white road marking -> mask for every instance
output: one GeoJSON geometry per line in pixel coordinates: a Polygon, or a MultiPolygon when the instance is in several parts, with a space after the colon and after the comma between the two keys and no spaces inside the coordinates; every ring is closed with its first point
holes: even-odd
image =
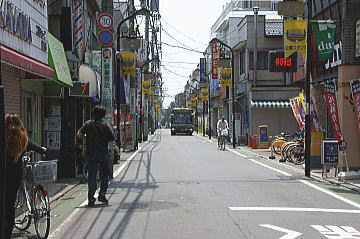
{"type": "Polygon", "coordinates": [[[326,226],[318,225],[311,225],[311,227],[312,227],[327,238],[338,239],[356,238],[360,238],[360,232],[354,228],[350,226],[340,226],[342,227],[337,226],[325,225],[326,226]]]}
{"type": "Polygon", "coordinates": [[[248,158],[248,156],[242,154],[234,150],[227,147],[226,148],[226,149],[244,158],[248,158]]]}
{"type": "Polygon", "coordinates": [[[293,239],[298,237],[303,234],[302,233],[295,231],[287,229],[272,225],[268,224],[260,224],[260,226],[275,230],[286,233],[287,234],[279,238],[280,239],[293,239]]]}
{"type": "Polygon", "coordinates": [[[360,204],[357,203],[343,197],[320,187],[313,184],[307,181],[303,180],[298,180],[301,182],[311,187],[327,194],[342,201],[351,205],[355,207],[360,208],[360,204]]]}
{"type": "MultiPolygon", "coordinates": [[[[68,218],[66,218],[64,222],[55,230],[47,237],[50,239],[55,238],[57,235],[58,234],[64,230],[66,225],[70,222],[72,218],[79,214],[80,210],[80,208],[82,208],[86,205],[87,205],[88,200],[86,199],[85,201],[78,206],[78,208],[76,208],[68,218]]],[[[120,168],[113,173],[113,178],[116,178],[121,172],[137,154],[138,152],[142,150],[143,147],[147,145],[147,143],[138,148],[120,167],[120,168]]],[[[154,136],[155,138],[155,135],[150,139],[148,141],[149,143],[154,136]]],[[[99,189],[98,189],[95,194],[99,193],[99,189]]],[[[109,185],[111,182],[112,181],[109,181],[109,185]]]]}
{"type": "Polygon", "coordinates": [[[317,212],[336,213],[341,213],[356,214],[360,214],[360,210],[355,210],[339,209],[335,209],[315,208],[301,208],[283,207],[229,207],[229,210],[236,211],[282,211],[301,212],[317,212]]]}

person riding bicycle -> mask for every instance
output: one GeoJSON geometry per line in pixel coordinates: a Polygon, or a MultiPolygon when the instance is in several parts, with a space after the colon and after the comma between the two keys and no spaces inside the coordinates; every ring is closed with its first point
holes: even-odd
{"type": "Polygon", "coordinates": [[[228,123],[225,119],[225,117],[226,116],[222,115],[220,120],[217,123],[217,135],[218,143],[218,147],[220,147],[220,139],[222,130],[227,129],[228,129],[228,123]]]}

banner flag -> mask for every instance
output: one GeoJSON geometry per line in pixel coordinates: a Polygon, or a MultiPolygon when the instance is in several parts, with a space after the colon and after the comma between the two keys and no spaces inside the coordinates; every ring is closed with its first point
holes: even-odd
{"type": "Polygon", "coordinates": [[[308,112],[305,110],[307,110],[306,105],[306,101],[305,103],[306,99],[304,95],[304,93],[299,93],[299,98],[302,106],[304,110],[304,112],[308,112]]]}
{"type": "Polygon", "coordinates": [[[336,95],[335,94],[335,86],[334,82],[324,83],[325,87],[325,94],[327,106],[330,117],[331,122],[333,127],[336,138],[338,142],[344,142],[344,138],[343,138],[340,126],[338,111],[336,95]]]}
{"type": "Polygon", "coordinates": [[[290,104],[295,118],[301,130],[303,129],[303,126],[299,117],[297,113],[296,107],[295,103],[296,104],[294,99],[290,99],[290,104]]]}
{"type": "Polygon", "coordinates": [[[313,128],[313,131],[319,132],[317,131],[322,131],[322,127],[320,123],[320,121],[317,114],[315,107],[312,103],[310,107],[311,109],[312,120],[313,126],[312,124],[313,128]]]}
{"type": "Polygon", "coordinates": [[[284,40],[285,58],[287,58],[292,54],[295,52],[299,52],[305,59],[307,56],[307,20],[285,20],[284,28],[285,34],[284,40]]]}
{"type": "Polygon", "coordinates": [[[336,25],[333,23],[329,23],[316,22],[312,23],[312,28],[314,33],[316,44],[317,51],[318,55],[320,61],[323,61],[328,60],[333,58],[334,42],[335,37],[336,25]]]}
{"type": "Polygon", "coordinates": [[[354,80],[352,81],[351,82],[351,87],[353,99],[354,105],[354,109],[356,116],[358,127],[358,132],[360,136],[360,80],[354,80]]]}

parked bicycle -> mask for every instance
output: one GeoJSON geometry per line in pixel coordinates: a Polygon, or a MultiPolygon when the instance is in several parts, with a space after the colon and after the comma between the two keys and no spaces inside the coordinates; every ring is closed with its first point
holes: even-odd
{"type": "Polygon", "coordinates": [[[47,190],[39,183],[44,182],[49,182],[56,181],[57,175],[57,160],[45,161],[31,162],[30,156],[31,152],[26,152],[22,159],[24,164],[23,169],[23,178],[17,196],[15,207],[15,227],[20,230],[23,231],[27,230],[30,226],[32,220],[34,221],[36,234],[41,239],[45,239],[48,237],[50,228],[50,204],[47,190]]]}

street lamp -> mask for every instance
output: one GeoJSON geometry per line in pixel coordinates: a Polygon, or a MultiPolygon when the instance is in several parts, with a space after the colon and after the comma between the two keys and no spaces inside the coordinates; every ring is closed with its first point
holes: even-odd
{"type": "Polygon", "coordinates": [[[208,43],[211,44],[217,42],[228,48],[231,52],[231,62],[232,80],[232,123],[233,127],[232,134],[232,140],[233,148],[237,147],[236,146],[235,133],[235,89],[234,70],[234,53],[232,48],[220,40],[216,38],[214,38],[208,43]]]}
{"type": "Polygon", "coordinates": [[[152,62],[155,61],[159,61],[159,58],[153,58],[149,60],[146,60],[142,66],[141,65],[140,72],[141,76],[140,77],[140,113],[139,117],[140,129],[140,135],[139,133],[140,142],[144,141],[143,140],[143,135],[144,131],[143,126],[144,126],[143,121],[144,119],[142,109],[142,100],[143,102],[142,93],[142,84],[143,72],[143,68],[148,65],[152,62]]]}
{"type": "Polygon", "coordinates": [[[259,7],[255,6],[253,7],[254,17],[254,42],[253,59],[253,79],[254,85],[256,88],[257,80],[257,23],[258,17],[259,7]]]}
{"type": "MultiPolygon", "coordinates": [[[[141,8],[129,16],[125,18],[118,24],[117,29],[117,50],[120,54],[120,44],[121,36],[120,31],[121,27],[124,23],[130,19],[134,18],[138,15],[151,15],[150,11],[146,8],[141,8]]],[[[120,134],[120,105],[118,101],[117,103],[117,139],[120,149],[120,143],[121,139],[120,134]]],[[[120,92],[119,88],[120,70],[120,59],[118,59],[118,65],[116,73],[117,81],[117,86],[116,84],[117,90],[117,92],[120,92]]]]}

